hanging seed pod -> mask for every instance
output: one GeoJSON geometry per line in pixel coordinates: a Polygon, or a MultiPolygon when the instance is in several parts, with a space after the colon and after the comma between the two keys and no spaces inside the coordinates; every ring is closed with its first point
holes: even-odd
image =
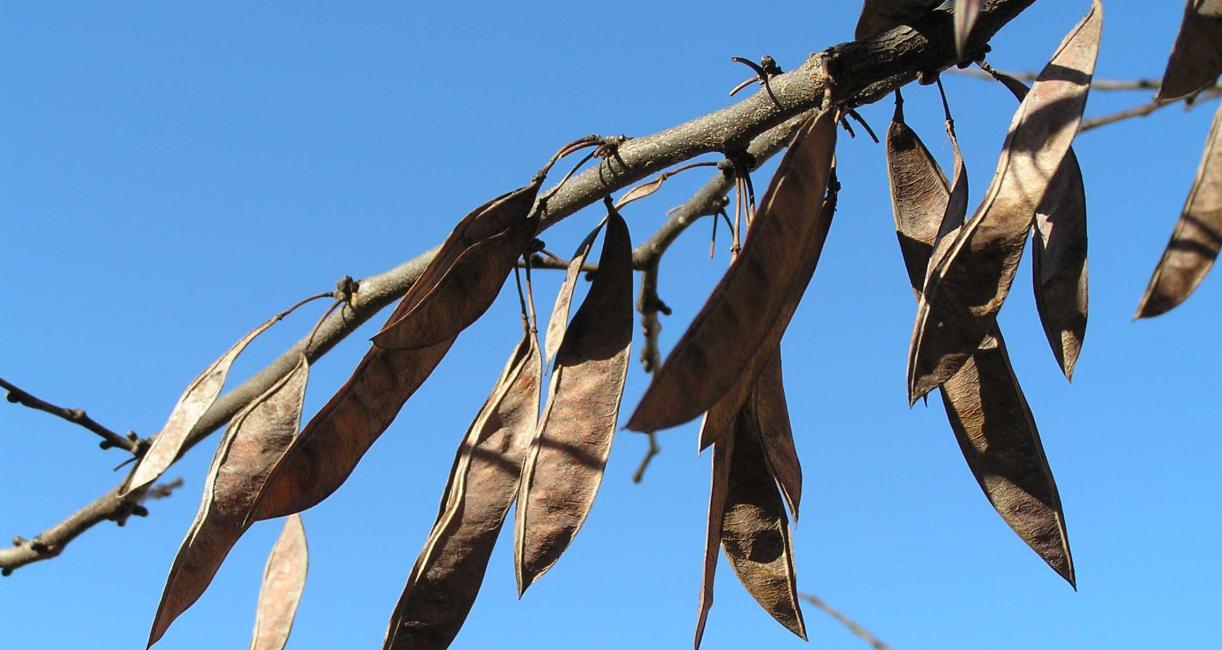
{"type": "Polygon", "coordinates": [[[921,17],[939,5],[942,0],[865,0],[855,31],[855,40],[864,40],[921,17]]]}
{"type": "Polygon", "coordinates": [[[604,220],[590,232],[577,248],[566,269],[566,275],[557,296],[546,332],[545,341],[545,360],[550,363],[558,350],[568,325],[568,319],[575,287],[597,236],[607,221],[604,220]]]}
{"type": "Polygon", "coordinates": [[[722,538],[722,528],[729,489],[729,477],[730,461],[733,451],[734,439],[733,430],[724,430],[712,435],[716,440],[713,444],[712,476],[700,595],[697,623],[694,638],[694,647],[699,650],[707,622],[708,615],[714,600],[714,584],[718,555],[722,538]]]}
{"type": "MultiPolygon", "coordinates": [[[[743,249],[657,373],[627,425],[632,430],[651,432],[679,425],[701,415],[738,382],[759,350],[770,349],[768,340],[777,325],[782,334],[789,321],[784,312],[796,279],[814,270],[803,266],[811,249],[820,247],[828,222],[819,215],[831,172],[836,136],[836,117],[830,111],[823,111],[799,128],[762,201],[743,249]]],[[[761,370],[765,358],[753,372],[761,370]]]]}
{"type": "Polygon", "coordinates": [[[203,594],[230,550],[247,528],[245,521],[256,494],[277,461],[289,445],[298,428],[309,371],[304,355],[293,370],[235,416],[220,443],[205,482],[203,500],[195,519],[173,562],[150,633],[149,646],[160,639],[173,621],[203,594]]]}
{"type": "Polygon", "coordinates": [[[936,260],[924,289],[924,303],[919,307],[909,358],[909,400],[913,402],[954,375],[990,331],[1012,283],[1035,214],[1052,178],[1061,165],[1079,125],[1097,55],[1103,11],[1096,0],[1090,12],[1067,36],[1016,113],[999,160],[998,170],[975,217],[961,230],[944,258],[936,260]]]}
{"type": "Polygon", "coordinates": [[[982,0],[954,0],[954,22],[956,51],[961,57],[965,54],[965,49],[971,30],[975,23],[981,8],[982,0]]]}
{"type": "Polygon", "coordinates": [[[494,199],[467,215],[450,234],[426,269],[405,295],[381,331],[373,339],[375,346],[388,350],[414,349],[428,347],[452,339],[481,316],[489,308],[519,257],[533,239],[538,227],[539,214],[532,211],[542,179],[541,175],[530,184],[494,199]]]}
{"type": "Polygon", "coordinates": [[[1215,84],[1222,73],[1222,0],[1186,0],[1184,16],[1165,71],[1157,99],[1165,101],[1185,97],[1215,84]]]}
{"type": "Polygon", "coordinates": [[[1190,296],[1212,267],[1222,245],[1222,108],[1215,115],[1206,143],[1205,151],[1181,216],[1176,225],[1169,243],[1150,281],[1137,312],[1137,318],[1145,318],[1159,315],[1177,306],[1190,296]]]}
{"type": "Polygon", "coordinates": [[[299,515],[291,515],[285,519],[284,527],[268,559],[258,600],[255,628],[249,650],[283,650],[287,643],[300,599],[303,592],[308,566],[308,551],[304,528],[299,515]]]}
{"type": "Polygon", "coordinates": [[[542,361],[534,332],[528,329],[506,366],[498,382],[462,441],[443,496],[441,511],[410,576],[390,622],[384,648],[447,648],[455,638],[478,594],[499,531],[518,490],[520,469],[536,427],[539,403],[542,361]]]}
{"type": "Polygon", "coordinates": [[[515,519],[515,567],[520,594],[552,566],[565,551],[588,516],[601,482],[616,425],[630,354],[633,325],[632,249],[627,225],[609,201],[606,232],[598,270],[585,299],[565,332],[557,354],[544,413],[524,466],[515,519]]]}

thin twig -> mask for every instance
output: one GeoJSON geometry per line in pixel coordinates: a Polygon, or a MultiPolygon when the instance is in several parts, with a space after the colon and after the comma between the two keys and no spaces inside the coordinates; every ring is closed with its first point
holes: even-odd
{"type": "Polygon", "coordinates": [[[884,643],[863,627],[831,607],[814,595],[802,593],[800,597],[819,608],[849,629],[852,633],[871,645],[877,650],[891,650],[891,647],[884,643]]]}
{"type": "Polygon", "coordinates": [[[644,474],[653,458],[660,452],[660,447],[658,446],[654,432],[648,432],[648,448],[646,453],[633,475],[632,479],[633,483],[638,484],[643,480],[644,474]]]}
{"type": "MultiPolygon", "coordinates": [[[[1104,79],[1092,79],[1091,84],[1091,91],[1121,91],[1158,90],[1161,85],[1161,79],[1110,80],[1104,79]]],[[[987,72],[973,69],[963,69],[961,70],[952,70],[952,74],[983,80],[993,80],[987,72]]],[[[1012,76],[1023,81],[1032,82],[1038,79],[1039,74],[1034,72],[1026,72],[1022,73],[1008,73],[1012,76]]],[[[1212,90],[1222,89],[1222,84],[1213,86],[1212,90]]]]}
{"type": "Polygon", "coordinates": [[[52,404],[36,397],[24,390],[1,378],[0,387],[7,391],[7,401],[56,416],[86,429],[101,437],[104,441],[99,445],[103,449],[118,447],[136,455],[142,453],[147,444],[133,434],[123,436],[102,425],[87,415],[83,409],[69,409],[52,404]]]}
{"type": "MultiPolygon", "coordinates": [[[[1147,116],[1162,108],[1184,102],[1186,98],[1167,101],[1154,101],[1135,107],[1107,115],[1082,121],[1079,131],[1081,133],[1128,119],[1147,116]]],[[[1190,109],[1205,102],[1222,97],[1222,87],[1216,87],[1197,94],[1191,103],[1186,106],[1190,109]]]]}

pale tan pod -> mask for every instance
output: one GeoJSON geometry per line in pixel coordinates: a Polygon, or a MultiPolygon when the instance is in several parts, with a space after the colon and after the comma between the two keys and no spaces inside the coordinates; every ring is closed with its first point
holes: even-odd
{"type": "Polygon", "coordinates": [[[982,0],[954,0],[954,19],[956,51],[962,56],[965,52],[966,44],[981,8],[982,0]]]}
{"type": "Polygon", "coordinates": [[[308,567],[308,551],[305,531],[299,514],[287,516],[281,534],[268,558],[258,599],[255,626],[249,650],[283,650],[287,643],[304,588],[308,567]]]}

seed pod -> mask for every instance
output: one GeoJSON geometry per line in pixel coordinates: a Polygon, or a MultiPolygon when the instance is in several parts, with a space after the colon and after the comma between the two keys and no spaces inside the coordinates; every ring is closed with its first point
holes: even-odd
{"type": "MultiPolygon", "coordinates": [[[[988,499],[1006,523],[1054,569],[1073,585],[1075,578],[1058,491],[1042,447],[1034,419],[1009,362],[999,330],[995,328],[964,365],[940,389],[949,420],[968,465],[988,499]]],[[[909,276],[919,302],[923,270],[934,249],[944,250],[965,217],[966,203],[954,200],[936,163],[914,132],[903,124],[899,108],[887,134],[888,165],[896,227],[909,276]]],[[[949,129],[955,154],[955,191],[967,188],[966,176],[954,131],[949,129]]]]}
{"type": "Polygon", "coordinates": [[[708,617],[714,598],[714,584],[718,555],[722,538],[722,531],[729,488],[729,472],[734,443],[734,431],[730,429],[711,433],[710,437],[717,441],[713,443],[711,488],[703,563],[702,580],[697,622],[694,638],[694,646],[698,650],[701,644],[708,617]]]}
{"type": "Polygon", "coordinates": [[[743,248],[675,348],[657,373],[627,425],[629,429],[651,432],[679,425],[701,415],[738,382],[760,349],[771,349],[768,341],[778,325],[777,342],[789,321],[784,311],[791,298],[791,288],[808,269],[802,265],[812,247],[819,247],[829,221],[819,217],[831,170],[836,136],[836,120],[831,111],[822,111],[800,127],[763,198],[743,248]]]}
{"type": "Polygon", "coordinates": [[[966,45],[971,29],[975,23],[981,8],[982,0],[954,0],[954,21],[956,50],[961,57],[964,53],[966,45]]]}
{"type": "Polygon", "coordinates": [[[319,503],[339,488],[355,468],[363,455],[395,418],[405,402],[420,386],[446,354],[453,342],[453,338],[434,345],[419,349],[387,350],[372,346],[347,382],[311,420],[293,441],[272,470],[256,498],[249,517],[250,521],[280,517],[302,511],[319,503]]]}
{"type": "Polygon", "coordinates": [[[631,241],[626,223],[608,202],[609,213],[599,267],[587,296],[565,332],[556,357],[549,390],[548,402],[524,466],[515,519],[515,570],[520,594],[555,564],[586,520],[601,482],[616,425],[629,361],[633,326],[633,289],[631,241]]]}
{"type": "Polygon", "coordinates": [[[285,519],[284,527],[267,561],[258,600],[255,628],[249,650],[283,650],[288,640],[304,586],[308,565],[308,551],[304,528],[299,515],[291,515],[285,519]]]}
{"type": "Polygon", "coordinates": [[[1206,143],[1205,151],[1181,216],[1176,225],[1169,243],[1151,279],[1138,309],[1137,318],[1157,316],[1179,305],[1193,292],[1209,271],[1217,257],[1222,246],[1222,108],[1215,115],[1206,143]]]}
{"type": "Polygon", "coordinates": [[[466,216],[448,237],[426,269],[405,295],[388,320],[386,325],[373,339],[374,345],[387,350],[415,349],[432,346],[453,338],[480,317],[489,308],[519,257],[534,237],[538,227],[539,214],[532,210],[542,179],[492,200],[466,216]]]}
{"type": "MultiPolygon", "coordinates": [[[[1083,342],[1088,314],[1087,243],[1085,190],[1079,163],[1071,146],[1036,210],[1033,244],[1033,285],[1037,310],[1047,338],[1055,356],[1067,379],[1071,379],[1083,342]]],[[[1022,81],[998,71],[992,73],[1021,102],[1029,91],[1022,81]]]]}
{"type": "Polygon", "coordinates": [[[923,16],[941,3],[941,0],[865,0],[855,31],[855,40],[865,40],[900,25],[905,24],[923,16]]]}
{"type": "Polygon", "coordinates": [[[1215,84],[1222,71],[1222,0],[1187,0],[1181,25],[1167,64],[1157,99],[1165,101],[1185,97],[1215,84]]]}
{"type": "Polygon", "coordinates": [[[203,594],[230,550],[247,528],[245,521],[256,494],[274,465],[289,445],[298,428],[309,369],[304,355],[293,370],[235,416],[220,443],[205,482],[202,503],[194,521],[173,562],[150,632],[149,646],[160,639],[173,621],[203,594]]]}
{"type": "Polygon", "coordinates": [[[493,547],[509,507],[517,494],[521,467],[537,423],[542,365],[535,334],[528,331],[516,348],[495,387],[461,442],[442,501],[442,510],[416,562],[390,622],[384,648],[447,648],[455,638],[478,594],[493,547]]]}
{"type": "Polygon", "coordinates": [[[175,461],[191,431],[218,397],[233,363],[245,348],[258,336],[282,318],[279,314],[248,332],[190,383],[175,405],[166,423],[155,437],[121,491],[121,496],[152,483],[175,461]]]}
{"type": "Polygon", "coordinates": [[[579,245],[566,268],[566,275],[557,296],[546,332],[545,341],[546,361],[550,363],[554,357],[562,341],[568,325],[568,318],[571,307],[571,303],[576,284],[597,236],[605,223],[604,219],[579,245]]]}
{"type": "Polygon", "coordinates": [[[924,289],[925,302],[919,307],[909,357],[909,398],[911,403],[954,375],[989,332],[1007,295],[1036,211],[1055,172],[1060,168],[1079,125],[1097,54],[1102,16],[1101,4],[1096,0],[1087,16],[1069,33],[1014,116],[995,176],[976,215],[959,233],[944,259],[936,260],[924,289]]]}
{"type": "Polygon", "coordinates": [[[784,387],[779,347],[760,375],[750,398],[752,402],[752,411],[757,419],[756,425],[760,433],[760,440],[769,468],[779,487],[794,520],[798,521],[802,486],[802,472],[799,458],[795,447],[784,387]]]}

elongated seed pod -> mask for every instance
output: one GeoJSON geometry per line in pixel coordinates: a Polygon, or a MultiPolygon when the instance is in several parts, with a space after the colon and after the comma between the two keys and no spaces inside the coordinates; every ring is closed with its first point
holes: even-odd
{"type": "Polygon", "coordinates": [[[1222,71],[1222,0],[1186,0],[1183,18],[1165,70],[1157,98],[1161,100],[1170,100],[1185,97],[1215,84],[1222,71]]]}
{"type": "Polygon", "coordinates": [[[249,650],[283,650],[287,643],[303,591],[308,567],[308,550],[305,533],[300,515],[291,515],[286,518],[282,532],[269,555],[265,568],[257,605],[255,626],[249,650]]]}

